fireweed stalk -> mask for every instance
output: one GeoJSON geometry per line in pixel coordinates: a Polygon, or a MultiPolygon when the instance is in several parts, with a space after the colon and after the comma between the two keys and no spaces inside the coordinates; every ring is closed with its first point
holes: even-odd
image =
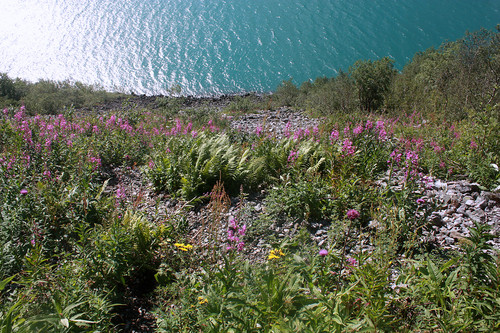
{"type": "MultiPolygon", "coordinates": [[[[343,248],[342,253],[342,258],[345,258],[347,247],[347,242],[350,236],[351,230],[352,225],[353,221],[360,217],[360,213],[355,209],[351,209],[346,212],[346,217],[349,221],[346,232],[344,240],[343,248]]],[[[344,263],[342,263],[342,270],[344,267],[344,263]]],[[[346,227],[343,228],[346,229],[346,227]]]]}

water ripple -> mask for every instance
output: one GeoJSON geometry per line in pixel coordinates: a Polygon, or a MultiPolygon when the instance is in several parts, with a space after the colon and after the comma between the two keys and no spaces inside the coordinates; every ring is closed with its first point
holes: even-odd
{"type": "Polygon", "coordinates": [[[298,82],[324,75],[333,75],[340,69],[346,70],[357,59],[374,59],[391,54],[400,69],[416,52],[462,36],[466,30],[476,30],[482,26],[492,29],[500,16],[500,1],[484,1],[480,7],[472,0],[458,2],[450,0],[435,2],[385,0],[376,2],[369,0],[351,1],[291,0],[284,2],[277,0],[234,1],[222,0],[97,0],[3,0],[0,15],[0,72],[30,80],[45,79],[63,80],[68,79],[100,84],[106,88],[150,94],[166,93],[173,84],[180,84],[185,94],[214,94],[244,91],[266,91],[274,89],[283,80],[292,77],[298,82]]]}

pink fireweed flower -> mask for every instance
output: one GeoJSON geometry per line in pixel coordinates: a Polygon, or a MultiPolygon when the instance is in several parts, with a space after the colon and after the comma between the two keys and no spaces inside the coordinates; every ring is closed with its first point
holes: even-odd
{"type": "Polygon", "coordinates": [[[243,226],[239,228],[238,233],[242,236],[244,236],[246,232],[246,225],[243,225],[243,226]]]}
{"type": "Polygon", "coordinates": [[[470,143],[470,147],[471,149],[475,149],[479,147],[478,146],[476,142],[472,139],[470,143]]]}
{"type": "Polygon", "coordinates": [[[365,126],[366,130],[369,130],[373,128],[373,123],[369,120],[368,119],[365,126]]]}
{"type": "Polygon", "coordinates": [[[384,127],[384,121],[380,120],[376,122],[376,129],[379,130],[383,129],[384,127]]]}
{"type": "Polygon", "coordinates": [[[258,136],[260,136],[262,132],[263,128],[261,126],[257,126],[256,131],[255,129],[255,134],[258,136]]]}
{"type": "Polygon", "coordinates": [[[353,209],[351,209],[347,211],[346,215],[348,219],[353,220],[359,217],[360,215],[360,214],[357,210],[353,209]]]}
{"type": "Polygon", "coordinates": [[[335,140],[336,141],[339,137],[339,133],[338,131],[334,129],[334,131],[333,129],[330,135],[330,143],[333,144],[335,140]]]}
{"type": "Polygon", "coordinates": [[[20,192],[21,195],[26,195],[28,193],[27,189],[21,189],[20,192]]]}
{"type": "Polygon", "coordinates": [[[108,128],[115,125],[116,121],[116,116],[114,115],[112,115],[108,120],[106,123],[106,128],[108,128]]]}
{"type": "Polygon", "coordinates": [[[187,134],[191,131],[193,126],[192,122],[189,122],[186,127],[183,133],[184,134],[186,135],[187,134]]]}
{"type": "Polygon", "coordinates": [[[182,124],[180,119],[176,119],[176,132],[179,133],[181,132],[182,128],[182,124]]]}
{"type": "Polygon", "coordinates": [[[350,257],[346,259],[348,265],[354,267],[358,265],[358,263],[356,259],[351,257],[350,257]]]}
{"type": "Polygon", "coordinates": [[[379,140],[384,141],[387,139],[387,134],[384,128],[380,129],[378,137],[379,140]]]}
{"type": "Polygon", "coordinates": [[[289,155],[287,161],[289,162],[287,163],[293,164],[298,157],[298,151],[296,151],[292,150],[289,155]]]}
{"type": "Polygon", "coordinates": [[[399,164],[401,160],[402,154],[397,151],[399,150],[395,149],[390,155],[390,159],[386,162],[389,164],[393,161],[397,163],[395,164],[399,164]]]}
{"type": "Polygon", "coordinates": [[[343,152],[346,154],[342,156],[345,156],[354,155],[356,147],[352,145],[352,143],[350,139],[346,138],[343,142],[342,152],[343,152]]]}
{"type": "Polygon", "coordinates": [[[238,228],[236,219],[232,218],[229,221],[229,226],[230,230],[236,230],[238,228]]]}
{"type": "Polygon", "coordinates": [[[94,164],[93,169],[94,171],[97,170],[100,165],[101,167],[101,159],[99,157],[89,156],[89,162],[93,164],[94,164]]]}
{"type": "Polygon", "coordinates": [[[121,129],[131,134],[132,134],[133,130],[132,126],[126,122],[120,126],[121,129]]]}
{"type": "Polygon", "coordinates": [[[425,203],[425,199],[424,198],[420,198],[416,200],[417,204],[419,204],[420,205],[425,203]]]}
{"type": "Polygon", "coordinates": [[[361,125],[359,125],[353,129],[353,134],[356,136],[362,133],[363,131],[363,126],[361,125]]]}
{"type": "Polygon", "coordinates": [[[116,198],[119,199],[124,198],[125,196],[125,190],[120,187],[118,187],[116,191],[116,198]]]}
{"type": "Polygon", "coordinates": [[[326,249],[322,249],[319,251],[319,255],[323,257],[324,257],[328,255],[328,251],[326,249]]]}
{"type": "Polygon", "coordinates": [[[243,250],[244,246],[244,242],[240,240],[240,239],[237,235],[241,236],[242,238],[245,234],[246,230],[246,225],[244,225],[240,227],[238,224],[237,220],[233,217],[231,217],[229,221],[228,229],[227,244],[226,248],[228,251],[231,250],[235,249],[240,252],[243,250]]]}
{"type": "Polygon", "coordinates": [[[417,153],[414,151],[409,150],[409,151],[406,152],[406,165],[410,167],[410,163],[413,166],[417,166],[418,164],[419,157],[417,153]]]}
{"type": "Polygon", "coordinates": [[[304,136],[303,130],[300,128],[296,130],[294,134],[294,140],[298,140],[304,136]]]}
{"type": "Polygon", "coordinates": [[[438,143],[431,142],[431,145],[436,153],[441,153],[445,151],[445,147],[442,147],[437,144],[438,143]]]}
{"type": "Polygon", "coordinates": [[[349,125],[346,125],[346,126],[343,131],[344,135],[344,136],[348,136],[350,132],[350,128],[349,125]]]}
{"type": "Polygon", "coordinates": [[[291,123],[288,121],[285,127],[285,132],[284,134],[286,138],[289,138],[291,135],[291,131],[290,133],[291,127],[291,123]]]}
{"type": "Polygon", "coordinates": [[[19,122],[21,122],[24,117],[24,106],[22,106],[20,110],[18,112],[14,114],[14,118],[19,122]]]}

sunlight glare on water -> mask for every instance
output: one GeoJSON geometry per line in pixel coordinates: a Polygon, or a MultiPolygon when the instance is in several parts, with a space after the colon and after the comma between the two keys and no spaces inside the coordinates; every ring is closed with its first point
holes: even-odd
{"type": "Polygon", "coordinates": [[[106,89],[149,94],[164,94],[173,84],[179,84],[184,94],[199,95],[274,90],[281,81],[292,77],[296,83],[322,76],[334,76],[340,68],[346,71],[357,59],[375,59],[385,56],[393,57],[399,70],[417,52],[463,36],[466,30],[473,31],[483,27],[493,30],[500,16],[500,1],[458,1],[385,0],[381,1],[313,0],[257,0],[251,1],[231,0],[79,0],[0,0],[0,72],[32,81],[42,79],[79,81],[90,84],[99,84],[106,89]]]}

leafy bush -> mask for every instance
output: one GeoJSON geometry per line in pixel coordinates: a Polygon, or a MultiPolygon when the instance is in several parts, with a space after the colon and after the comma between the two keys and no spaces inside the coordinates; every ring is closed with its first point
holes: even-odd
{"type": "Polygon", "coordinates": [[[283,81],[277,88],[273,95],[273,99],[275,103],[276,103],[280,106],[294,106],[299,95],[299,90],[296,86],[292,81],[292,79],[288,79],[290,80],[283,81]]]}
{"type": "Polygon", "coordinates": [[[270,219],[275,221],[279,224],[282,224],[284,220],[293,219],[299,222],[311,220],[312,221],[322,220],[327,218],[332,214],[331,192],[327,184],[316,177],[311,177],[308,179],[295,179],[282,177],[282,181],[272,188],[266,198],[266,213],[270,219]]]}
{"type": "Polygon", "coordinates": [[[20,79],[11,79],[5,73],[0,73],[0,107],[6,107],[10,105],[18,106],[22,103],[26,105],[27,111],[31,114],[55,114],[71,107],[91,107],[103,102],[116,98],[121,95],[115,93],[109,93],[96,86],[86,85],[80,82],[73,83],[68,81],[58,82],[47,80],[41,80],[35,83],[31,83],[20,79]]]}
{"type": "Polygon", "coordinates": [[[95,229],[90,236],[92,240],[88,247],[93,251],[85,255],[85,260],[88,266],[88,272],[92,278],[105,286],[113,288],[119,285],[126,285],[130,282],[132,278],[136,279],[147,280],[148,273],[151,278],[159,264],[157,252],[165,235],[163,233],[166,229],[154,226],[150,223],[138,215],[127,211],[123,217],[117,216],[109,226],[95,229]]]}
{"type": "Polygon", "coordinates": [[[224,112],[228,113],[232,115],[236,115],[248,113],[257,110],[260,105],[255,96],[251,95],[249,96],[236,96],[232,102],[228,106],[224,108],[224,112]]]}

